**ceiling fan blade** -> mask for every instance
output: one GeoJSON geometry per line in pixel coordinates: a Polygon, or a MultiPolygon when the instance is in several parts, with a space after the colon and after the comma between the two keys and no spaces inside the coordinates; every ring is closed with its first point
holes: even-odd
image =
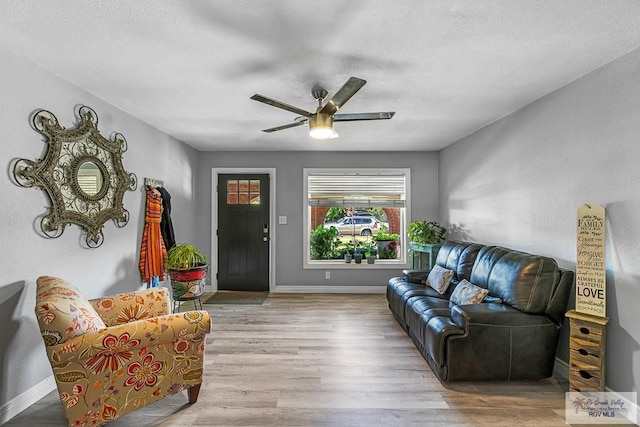
{"type": "Polygon", "coordinates": [[[350,77],[347,81],[332,97],[325,105],[320,112],[324,114],[335,114],[342,106],[345,103],[359,90],[366,84],[365,80],[354,77],[350,77]]]}
{"type": "Polygon", "coordinates": [[[373,113],[361,113],[339,114],[334,114],[334,122],[343,121],[352,121],[373,120],[390,119],[394,116],[395,112],[377,112],[373,113]]]}
{"type": "Polygon", "coordinates": [[[275,127],[271,128],[265,129],[262,131],[269,133],[294,127],[295,127],[306,124],[308,120],[307,119],[303,119],[299,121],[298,121],[285,125],[275,127]]]}
{"type": "Polygon", "coordinates": [[[302,116],[309,117],[311,113],[294,106],[257,94],[254,94],[250,99],[270,105],[279,108],[298,114],[302,116]]]}

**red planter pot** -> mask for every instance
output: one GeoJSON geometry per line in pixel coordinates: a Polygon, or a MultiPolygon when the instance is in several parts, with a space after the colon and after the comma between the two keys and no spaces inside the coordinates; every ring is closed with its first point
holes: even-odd
{"type": "Polygon", "coordinates": [[[169,276],[171,280],[173,295],[174,299],[186,299],[200,297],[204,292],[205,281],[208,269],[208,265],[203,265],[191,269],[183,270],[169,270],[169,276]]]}

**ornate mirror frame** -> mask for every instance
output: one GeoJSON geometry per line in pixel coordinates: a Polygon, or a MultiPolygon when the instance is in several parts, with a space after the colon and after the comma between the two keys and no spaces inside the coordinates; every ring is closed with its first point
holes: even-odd
{"type": "Polygon", "coordinates": [[[32,122],[34,129],[45,137],[45,141],[48,145],[44,159],[39,160],[18,159],[14,165],[13,174],[17,183],[24,187],[38,187],[45,191],[50,201],[49,213],[41,218],[40,227],[45,236],[52,238],[60,237],[68,224],[76,224],[85,230],[87,247],[94,248],[101,246],[104,240],[103,227],[108,220],[113,220],[116,226],[123,228],[129,221],[129,212],[123,207],[123,198],[126,191],[134,191],[137,186],[136,174],[126,172],[122,163],[122,155],[127,149],[127,144],[123,134],[115,133],[110,140],[105,139],[97,130],[98,118],[94,110],[86,106],[80,106],[77,113],[78,122],[75,128],[67,129],[60,126],[56,117],[48,110],[39,110],[33,115],[32,122]]]}

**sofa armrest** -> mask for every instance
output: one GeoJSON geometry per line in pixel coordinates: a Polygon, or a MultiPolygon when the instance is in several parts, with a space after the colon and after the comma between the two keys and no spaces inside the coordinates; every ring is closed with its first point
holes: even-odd
{"type": "Polygon", "coordinates": [[[424,284],[429,272],[428,270],[403,270],[403,279],[405,282],[419,284],[424,284]]]}
{"type": "Polygon", "coordinates": [[[464,335],[451,336],[448,341],[446,350],[447,380],[451,381],[466,380],[512,380],[548,378],[552,373],[558,342],[559,328],[550,318],[543,314],[529,314],[518,310],[506,304],[482,303],[478,304],[454,306],[451,311],[452,322],[464,329],[464,335]]]}
{"type": "Polygon", "coordinates": [[[88,300],[102,319],[107,327],[124,324],[133,321],[167,315],[171,313],[171,305],[169,291],[165,288],[161,287],[115,294],[95,299],[88,300]]]}
{"type": "Polygon", "coordinates": [[[479,303],[481,304],[458,305],[451,308],[451,316],[453,323],[467,330],[469,325],[475,324],[489,326],[508,326],[512,327],[519,326],[526,326],[547,325],[552,322],[545,316],[525,313],[505,304],[491,303],[479,303]]]}
{"type": "Polygon", "coordinates": [[[127,354],[136,352],[144,348],[162,345],[174,346],[180,343],[185,346],[198,343],[204,340],[205,335],[210,332],[211,321],[210,315],[206,310],[179,313],[140,320],[105,328],[98,331],[86,333],[68,340],[63,343],[47,347],[47,352],[50,362],[57,364],[64,364],[74,361],[78,362],[83,361],[89,365],[112,359],[117,359],[127,354]]]}
{"type": "Polygon", "coordinates": [[[560,274],[560,278],[555,289],[553,291],[546,311],[559,326],[563,324],[565,314],[572,290],[573,290],[575,278],[575,273],[569,270],[559,269],[560,274]]]}

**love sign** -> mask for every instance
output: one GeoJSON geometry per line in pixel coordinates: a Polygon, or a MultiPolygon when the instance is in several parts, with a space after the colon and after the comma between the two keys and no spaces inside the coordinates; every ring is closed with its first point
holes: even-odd
{"type": "Polygon", "coordinates": [[[606,286],[605,241],[605,208],[600,205],[585,205],[579,207],[577,213],[577,251],[576,274],[576,311],[606,318],[606,286]]]}

